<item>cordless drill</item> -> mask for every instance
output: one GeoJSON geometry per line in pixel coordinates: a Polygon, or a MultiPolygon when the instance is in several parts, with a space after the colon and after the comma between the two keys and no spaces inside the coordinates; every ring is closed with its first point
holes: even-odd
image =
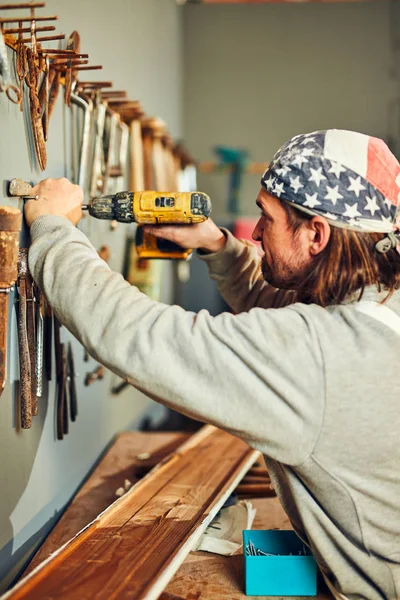
{"type": "MultiPolygon", "coordinates": [[[[152,258],[185,259],[191,254],[192,250],[183,248],[167,240],[145,233],[140,225],[193,224],[203,222],[211,215],[211,202],[209,196],[201,192],[163,192],[153,191],[131,192],[126,191],[114,194],[95,197],[87,204],[82,205],[82,209],[88,211],[90,215],[98,219],[113,220],[123,223],[137,223],[136,242],[138,258],[152,258]]],[[[32,195],[32,186],[28,183],[16,178],[11,180],[9,184],[9,195],[35,199],[32,195]]]]}
{"type": "Polygon", "coordinates": [[[136,245],[139,258],[155,258],[186,259],[193,250],[185,249],[169,241],[144,232],[140,225],[193,224],[203,222],[211,215],[211,200],[206,194],[199,192],[169,192],[143,191],[141,192],[120,192],[113,195],[94,197],[89,204],[81,206],[83,210],[87,210],[91,216],[100,219],[114,220],[124,223],[136,222],[138,226],[136,234],[136,245]]]}

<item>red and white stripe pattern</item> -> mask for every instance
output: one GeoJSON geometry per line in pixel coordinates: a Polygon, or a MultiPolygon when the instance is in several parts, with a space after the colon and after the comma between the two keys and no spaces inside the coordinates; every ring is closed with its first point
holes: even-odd
{"type": "Polygon", "coordinates": [[[343,130],[328,130],[298,135],[287,142],[276,154],[261,180],[263,187],[271,194],[294,205],[307,213],[324,215],[333,225],[358,231],[381,232],[392,231],[400,198],[400,165],[383,140],[360,133],[343,130]]]}
{"type": "Polygon", "coordinates": [[[365,179],[384,195],[396,207],[400,198],[400,164],[381,139],[350,131],[336,130],[327,130],[325,137],[325,158],[335,161],[352,170],[365,179]]]}

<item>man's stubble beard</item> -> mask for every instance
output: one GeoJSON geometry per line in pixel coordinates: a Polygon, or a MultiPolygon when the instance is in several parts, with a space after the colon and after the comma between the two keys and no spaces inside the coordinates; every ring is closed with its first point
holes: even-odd
{"type": "Polygon", "coordinates": [[[265,253],[261,260],[261,270],[264,280],[268,283],[277,288],[295,290],[300,288],[304,283],[310,272],[310,264],[303,260],[294,258],[291,262],[281,260],[275,261],[275,265],[270,265],[267,260],[265,253]]]}

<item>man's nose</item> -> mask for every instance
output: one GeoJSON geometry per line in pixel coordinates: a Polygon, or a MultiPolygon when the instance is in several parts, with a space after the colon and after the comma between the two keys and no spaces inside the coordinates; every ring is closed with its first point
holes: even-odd
{"type": "Polygon", "coordinates": [[[252,233],[252,239],[255,241],[261,241],[262,237],[261,238],[262,233],[261,222],[261,218],[260,218],[257,223],[252,233]]]}

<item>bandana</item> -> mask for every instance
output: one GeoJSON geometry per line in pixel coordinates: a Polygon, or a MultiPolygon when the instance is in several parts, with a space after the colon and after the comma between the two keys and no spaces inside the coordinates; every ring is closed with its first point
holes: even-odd
{"type": "MultiPolygon", "coordinates": [[[[400,164],[382,140],[355,132],[342,130],[328,130],[295,136],[280,148],[261,179],[261,185],[272,195],[293,204],[299,209],[310,214],[324,216],[332,225],[362,232],[392,232],[397,229],[395,222],[397,207],[400,197],[400,164]]],[[[395,235],[385,238],[388,248],[382,251],[387,251],[399,243],[395,235]]]]}

